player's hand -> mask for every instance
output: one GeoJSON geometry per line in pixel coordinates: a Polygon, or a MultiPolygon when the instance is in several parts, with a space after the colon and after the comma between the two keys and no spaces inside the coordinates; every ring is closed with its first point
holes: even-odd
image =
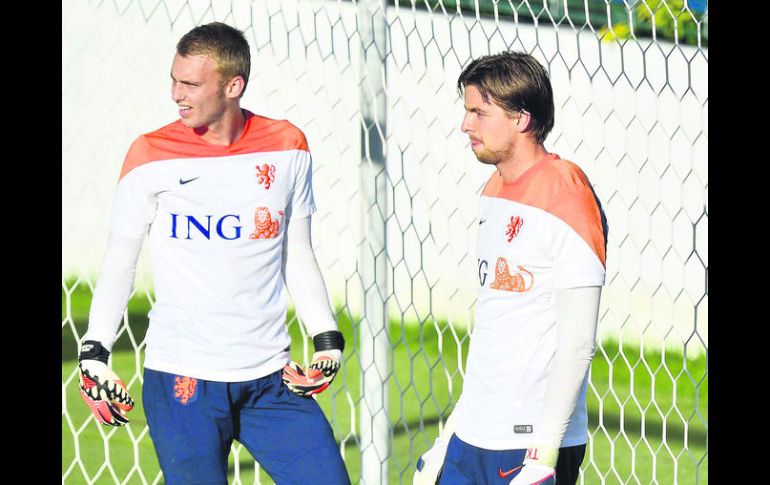
{"type": "Polygon", "coordinates": [[[312,362],[308,367],[308,375],[314,375],[315,371],[323,375],[328,387],[331,383],[339,370],[341,366],[341,362],[342,354],[341,350],[325,350],[327,351],[316,352],[314,353],[312,362]]]}
{"type": "Polygon", "coordinates": [[[129,394],[123,382],[106,364],[110,353],[98,341],[84,341],[79,358],[79,382],[80,394],[90,409],[97,422],[107,425],[116,426],[123,426],[129,422],[126,413],[134,407],[134,401],[129,394]]]}
{"type": "Polygon", "coordinates": [[[283,372],[282,380],[291,391],[303,397],[308,397],[319,393],[328,388],[334,378],[340,367],[341,352],[338,350],[339,356],[330,355],[329,351],[319,353],[315,353],[312,362],[305,371],[297,362],[292,361],[284,367],[283,372]]]}
{"type": "Polygon", "coordinates": [[[432,447],[419,458],[416,466],[416,470],[413,476],[413,485],[434,485],[438,483],[442,471],[449,442],[454,432],[454,414],[450,414],[440,435],[436,438],[432,447]]]}
{"type": "Polygon", "coordinates": [[[282,380],[289,390],[303,397],[307,397],[319,392],[329,386],[323,380],[311,379],[306,373],[304,368],[298,363],[294,361],[290,361],[283,369],[282,380]]]}
{"type": "Polygon", "coordinates": [[[344,340],[341,332],[335,330],[318,333],[313,338],[315,352],[311,363],[308,367],[307,372],[308,377],[323,383],[318,389],[311,394],[316,394],[328,388],[341,367],[342,353],[344,349],[344,340]]]}
{"type": "Polygon", "coordinates": [[[443,440],[439,437],[434,441],[434,445],[418,459],[415,472],[413,476],[413,485],[434,485],[438,483],[439,477],[442,470],[448,445],[448,440],[443,440]]]}
{"type": "Polygon", "coordinates": [[[529,448],[521,470],[513,479],[509,485],[551,485],[555,484],[556,476],[555,468],[558,456],[558,449],[546,447],[540,447],[536,448],[529,448]]]}
{"type": "Polygon", "coordinates": [[[292,392],[304,397],[308,397],[320,393],[329,387],[341,366],[342,352],[344,348],[344,341],[339,331],[326,331],[313,337],[315,352],[310,365],[305,370],[298,363],[291,361],[283,370],[283,381],[292,392]]]}

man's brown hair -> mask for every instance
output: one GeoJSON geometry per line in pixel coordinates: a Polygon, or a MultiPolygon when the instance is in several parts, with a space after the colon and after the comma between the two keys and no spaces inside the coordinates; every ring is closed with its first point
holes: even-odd
{"type": "Polygon", "coordinates": [[[499,54],[482,56],[474,60],[463,70],[458,79],[457,87],[461,95],[467,86],[475,86],[480,92],[485,102],[489,102],[489,98],[511,114],[524,111],[531,115],[530,130],[539,143],[543,143],[554,124],[554,107],[552,87],[547,73],[541,64],[531,55],[514,52],[503,52],[499,54]]]}

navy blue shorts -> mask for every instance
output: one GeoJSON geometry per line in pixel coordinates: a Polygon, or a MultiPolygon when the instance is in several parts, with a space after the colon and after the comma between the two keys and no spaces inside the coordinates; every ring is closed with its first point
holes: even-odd
{"type": "Polygon", "coordinates": [[[350,481],[328,420],[314,399],[300,397],[287,389],[281,379],[281,370],[257,380],[233,383],[209,381],[144,369],[143,403],[150,433],[166,483],[170,485],[227,485],[227,463],[232,441],[236,440],[244,445],[260,465],[278,484],[301,484],[314,483],[349,485],[350,481]]]}
{"type": "MultiPolygon", "coordinates": [[[[479,448],[464,442],[454,434],[449,442],[443,468],[440,477],[439,485],[507,485],[516,476],[525,457],[526,449],[510,450],[490,450],[479,448]]],[[[573,485],[577,482],[580,467],[584,457],[586,445],[560,448],[556,469],[556,481],[550,479],[542,485],[573,485]]]]}

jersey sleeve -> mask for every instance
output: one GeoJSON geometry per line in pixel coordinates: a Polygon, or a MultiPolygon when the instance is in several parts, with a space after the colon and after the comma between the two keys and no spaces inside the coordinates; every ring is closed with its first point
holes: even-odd
{"type": "Polygon", "coordinates": [[[295,161],[295,180],[293,193],[291,197],[290,217],[295,218],[303,218],[311,215],[317,210],[314,201],[312,185],[312,159],[309,151],[302,150],[298,150],[295,161]]]}
{"type": "Polygon", "coordinates": [[[605,235],[600,208],[589,186],[580,186],[568,189],[558,197],[558,202],[549,211],[556,216],[554,233],[552,242],[553,247],[554,288],[561,289],[589,286],[603,286],[605,279],[605,235]]]}
{"type": "Polygon", "coordinates": [[[143,172],[142,168],[137,168],[139,164],[137,159],[142,151],[142,140],[138,139],[131,147],[124,162],[121,177],[118,183],[114,198],[110,222],[110,229],[112,233],[136,239],[144,237],[156,214],[157,202],[156,195],[147,189],[147,183],[142,179],[143,172]]]}

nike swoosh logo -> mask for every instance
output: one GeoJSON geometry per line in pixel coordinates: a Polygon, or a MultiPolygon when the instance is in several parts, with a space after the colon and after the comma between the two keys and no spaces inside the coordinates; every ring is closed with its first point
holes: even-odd
{"type": "Polygon", "coordinates": [[[183,185],[198,179],[199,177],[195,177],[190,179],[184,180],[181,177],[179,180],[179,184],[182,185],[183,185]]]}
{"type": "Polygon", "coordinates": [[[479,221],[479,225],[484,224],[482,223],[486,222],[486,219],[482,219],[480,220],[479,221]]]}
{"type": "Polygon", "coordinates": [[[507,477],[521,468],[522,468],[523,465],[521,465],[505,472],[504,473],[500,467],[498,470],[498,474],[500,478],[505,478],[507,477]]]}

